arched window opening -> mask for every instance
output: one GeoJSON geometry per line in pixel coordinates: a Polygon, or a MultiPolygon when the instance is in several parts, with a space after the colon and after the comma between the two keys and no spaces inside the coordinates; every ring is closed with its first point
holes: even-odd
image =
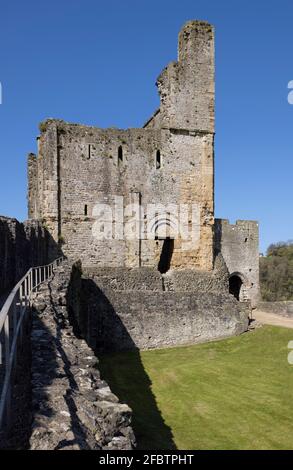
{"type": "Polygon", "coordinates": [[[119,146],[118,149],[118,163],[124,162],[123,161],[123,151],[122,146],[119,146]]]}
{"type": "Polygon", "coordinates": [[[240,277],[236,275],[232,275],[229,279],[229,291],[239,302],[240,298],[240,294],[243,283],[240,277]]]}
{"type": "Polygon", "coordinates": [[[156,169],[160,169],[161,167],[161,155],[160,150],[157,150],[156,155],[156,169]]]}

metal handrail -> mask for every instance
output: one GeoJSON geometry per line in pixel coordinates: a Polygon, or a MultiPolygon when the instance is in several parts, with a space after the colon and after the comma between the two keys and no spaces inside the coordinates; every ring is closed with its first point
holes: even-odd
{"type": "Polygon", "coordinates": [[[0,430],[4,422],[9,425],[11,406],[11,377],[15,367],[17,356],[17,350],[19,338],[22,343],[23,330],[23,320],[27,311],[31,305],[32,295],[42,283],[52,278],[54,272],[54,268],[58,267],[65,258],[61,257],[49,264],[30,268],[21,280],[15,285],[4,304],[0,312],[0,367],[5,369],[4,378],[1,392],[0,405],[0,430]],[[3,365],[3,356],[2,337],[4,333],[4,357],[5,361],[3,365]]]}

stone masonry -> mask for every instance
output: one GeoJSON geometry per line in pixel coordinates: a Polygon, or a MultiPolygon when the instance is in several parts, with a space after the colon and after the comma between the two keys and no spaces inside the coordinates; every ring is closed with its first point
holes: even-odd
{"type": "Polygon", "coordinates": [[[70,289],[72,301],[69,305],[70,312],[77,323],[79,330],[88,343],[97,353],[116,350],[145,349],[173,346],[206,341],[239,334],[247,330],[249,312],[246,304],[239,302],[228,293],[229,274],[221,255],[216,258],[215,268],[212,273],[202,273],[198,271],[186,270],[177,275],[176,271],[162,275],[151,268],[129,269],[82,269],[78,263],[74,270],[70,289]]]}
{"type": "Polygon", "coordinates": [[[46,264],[58,256],[58,248],[49,233],[39,220],[30,220],[20,224],[15,218],[0,217],[0,295],[15,285],[30,267],[46,264]]]}
{"type": "Polygon", "coordinates": [[[258,304],[260,296],[259,291],[259,230],[257,222],[253,221],[247,221],[237,220],[235,225],[229,224],[229,220],[215,219],[215,245],[218,252],[221,252],[226,263],[229,272],[230,278],[235,277],[240,279],[240,284],[239,300],[244,301],[250,300],[253,308],[258,304]]]}
{"type": "Polygon", "coordinates": [[[55,240],[62,241],[64,254],[74,259],[80,258],[84,265],[91,266],[124,267],[158,266],[164,240],[147,239],[137,240],[97,240],[91,233],[95,222],[94,209],[97,203],[108,203],[112,205],[115,196],[124,198],[123,208],[130,203],[140,203],[144,208],[149,204],[196,204],[199,210],[194,223],[200,234],[200,239],[188,248],[182,246],[181,238],[174,240],[174,249],[171,264],[172,268],[188,267],[209,270],[213,269],[214,166],[213,152],[214,138],[214,35],[212,26],[204,22],[190,22],[180,31],[178,61],[172,63],[162,72],[157,82],[161,100],[160,111],[141,129],[102,129],[67,123],[56,120],[48,120],[41,124],[38,156],[29,155],[29,216],[44,220],[55,240]]]}
{"type": "MultiPolygon", "coordinates": [[[[212,272],[217,248],[215,241],[214,200],[214,103],[215,95],[214,72],[214,29],[209,23],[201,21],[188,21],[179,33],[177,61],[170,62],[156,80],[160,98],[160,107],[141,129],[104,129],[69,123],[54,119],[49,119],[40,124],[41,135],[38,139],[38,153],[29,155],[28,164],[29,186],[29,217],[41,220],[46,224],[55,242],[62,246],[63,253],[74,261],[80,259],[84,267],[158,268],[162,254],[166,248],[166,237],[160,235],[158,227],[165,227],[168,234],[172,223],[171,216],[158,212],[152,239],[146,236],[129,239],[118,234],[124,233],[134,214],[126,211],[127,204],[137,204],[144,209],[150,204],[177,205],[183,204],[194,205],[197,209],[192,220],[189,213],[188,228],[193,228],[198,234],[197,238],[187,243],[179,236],[172,240],[168,267],[170,271],[187,269],[212,272]],[[97,212],[97,204],[107,204],[112,208],[113,225],[108,227],[106,213],[97,212]],[[106,224],[112,235],[109,239],[98,239],[94,231],[97,227],[105,229],[106,224]],[[122,223],[120,218],[121,214],[125,215],[122,223]]],[[[243,290],[242,300],[255,300],[258,292],[258,256],[254,245],[248,243],[240,256],[235,256],[234,241],[227,230],[223,230],[221,247],[231,275],[236,272],[251,285],[243,290]]],[[[146,228],[145,212],[139,214],[139,227],[146,228]]]]}
{"type": "Polygon", "coordinates": [[[131,409],[125,404],[119,403],[118,399],[111,391],[107,383],[100,378],[98,360],[85,341],[76,337],[67,314],[68,291],[71,275],[71,266],[65,262],[56,272],[53,280],[43,285],[34,302],[34,310],[32,327],[32,430],[30,438],[30,449],[35,450],[76,450],[83,449],[126,450],[135,447],[135,440],[131,426],[131,409]]]}
{"type": "Polygon", "coordinates": [[[136,446],[131,424],[132,413],[127,404],[122,404],[99,375],[99,352],[131,349],[135,350],[179,345],[222,338],[247,331],[250,308],[258,302],[258,223],[251,221],[239,221],[231,226],[228,221],[214,218],[214,29],[208,22],[188,21],[179,33],[177,61],[172,62],[158,75],[157,84],[160,97],[160,107],[141,129],[104,129],[51,119],[41,122],[37,154],[28,154],[28,197],[29,221],[21,225],[13,219],[0,218],[0,294],[12,286],[31,265],[45,264],[63,254],[68,258],[57,271],[54,279],[43,285],[34,302],[31,339],[31,400],[32,426],[28,445],[27,435],[21,439],[32,449],[130,449],[136,446]],[[181,233],[175,237],[172,217],[165,207],[187,205],[196,209],[188,214],[187,228],[197,236],[186,242],[181,233]],[[150,204],[157,204],[151,238],[146,235],[147,222],[145,209],[150,204]],[[97,236],[98,231],[111,235],[105,239],[97,236]],[[138,214],[139,228],[132,222],[138,214]],[[134,237],[125,236],[131,227],[134,237]],[[128,204],[133,204],[133,210],[129,212],[128,204]],[[109,225],[109,206],[112,219],[109,225]]]}

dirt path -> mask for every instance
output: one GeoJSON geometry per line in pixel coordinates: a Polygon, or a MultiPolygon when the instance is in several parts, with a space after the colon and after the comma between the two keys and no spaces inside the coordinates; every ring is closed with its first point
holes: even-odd
{"type": "Polygon", "coordinates": [[[280,315],[269,313],[257,310],[256,310],[252,312],[252,317],[258,321],[259,323],[271,325],[284,327],[289,328],[293,328],[293,318],[285,317],[284,317],[280,315]]]}

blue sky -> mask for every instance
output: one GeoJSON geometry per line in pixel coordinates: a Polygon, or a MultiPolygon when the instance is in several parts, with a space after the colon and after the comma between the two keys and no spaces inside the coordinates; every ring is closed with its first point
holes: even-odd
{"type": "Polygon", "coordinates": [[[293,2],[288,0],[232,0],[122,0],[49,0],[1,0],[0,21],[0,80],[3,91],[3,102],[0,106],[0,214],[13,216],[21,220],[26,219],[26,154],[35,150],[38,123],[48,116],[103,127],[140,127],[159,105],[155,81],[161,70],[170,61],[176,59],[177,35],[183,24],[190,19],[204,19],[216,26],[216,172],[215,178],[216,216],[229,218],[232,223],[237,219],[255,219],[260,221],[261,251],[265,251],[269,243],[293,238],[292,202],[293,198],[293,106],[288,103],[288,82],[293,79],[293,2]]]}

